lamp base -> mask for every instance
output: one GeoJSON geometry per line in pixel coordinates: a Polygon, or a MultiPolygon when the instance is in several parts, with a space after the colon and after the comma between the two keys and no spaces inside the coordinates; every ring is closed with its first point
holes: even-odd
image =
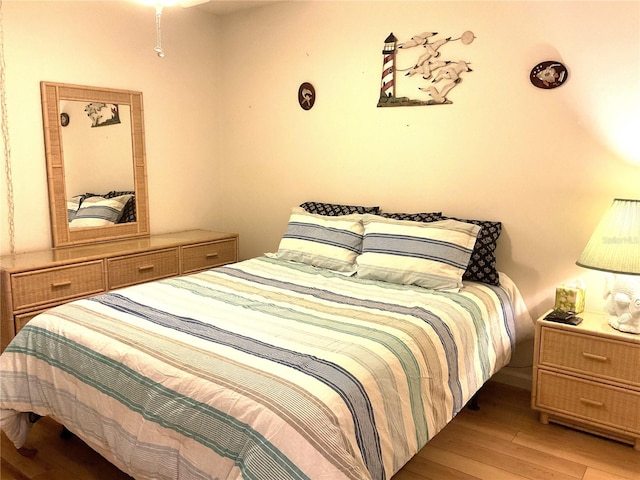
{"type": "Polygon", "coordinates": [[[609,325],[615,329],[627,333],[640,334],[640,277],[635,276],[615,274],[605,291],[605,299],[607,299],[606,310],[610,314],[609,325]]]}
{"type": "Polygon", "coordinates": [[[634,322],[629,322],[629,319],[623,316],[619,317],[615,317],[611,316],[609,319],[609,325],[615,329],[627,333],[640,334],[640,320],[638,319],[634,322]]]}

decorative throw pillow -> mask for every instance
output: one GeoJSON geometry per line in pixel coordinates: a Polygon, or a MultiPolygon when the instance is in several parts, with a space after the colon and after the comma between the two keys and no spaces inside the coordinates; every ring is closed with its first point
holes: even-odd
{"type": "Polygon", "coordinates": [[[364,230],[362,253],[357,259],[357,273],[358,277],[402,284],[413,284],[433,289],[457,292],[462,285],[462,276],[466,269],[480,228],[472,224],[449,220],[426,223],[389,219],[366,214],[363,218],[364,230]]]}
{"type": "Polygon", "coordinates": [[[118,221],[118,223],[125,223],[136,222],[137,218],[136,217],[135,191],[111,191],[106,194],[101,196],[105,198],[112,198],[118,196],[127,195],[131,195],[131,197],[125,205],[122,211],[122,215],[118,221]]]}
{"type": "Polygon", "coordinates": [[[326,216],[338,216],[358,213],[359,214],[363,214],[367,213],[376,214],[379,212],[379,207],[375,206],[370,207],[334,204],[318,202],[305,202],[299,206],[310,213],[326,216]]]}
{"type": "Polygon", "coordinates": [[[358,214],[335,216],[324,216],[309,213],[302,208],[294,207],[291,213],[287,229],[280,242],[278,250],[272,257],[288,260],[350,274],[355,273],[355,259],[361,253],[363,232],[362,215],[358,214]]]}
{"type": "Polygon", "coordinates": [[[421,222],[431,222],[438,221],[443,219],[442,212],[433,212],[411,213],[390,213],[382,212],[378,214],[383,217],[388,218],[399,220],[403,220],[421,222]]]}
{"type": "Polygon", "coordinates": [[[497,241],[501,233],[501,222],[469,219],[462,219],[451,217],[443,217],[476,225],[481,227],[468,267],[463,276],[463,280],[475,281],[493,285],[499,285],[499,274],[497,270],[495,253],[497,246],[497,241]]]}
{"type": "Polygon", "coordinates": [[[132,196],[125,205],[122,211],[121,217],[118,221],[118,223],[125,223],[136,222],[137,220],[135,196],[132,196]]]}
{"type": "Polygon", "coordinates": [[[108,199],[98,196],[89,197],[84,199],[69,226],[71,228],[78,228],[111,225],[117,223],[122,214],[122,210],[131,197],[131,195],[121,195],[123,196],[113,197],[108,199]]]}
{"type": "Polygon", "coordinates": [[[135,191],[111,191],[101,196],[105,198],[111,198],[119,196],[127,195],[131,195],[131,196],[135,195],[135,191]]]}

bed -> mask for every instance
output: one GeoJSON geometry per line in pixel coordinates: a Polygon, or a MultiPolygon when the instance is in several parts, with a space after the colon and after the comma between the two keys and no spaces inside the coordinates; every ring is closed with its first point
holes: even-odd
{"type": "MultiPolygon", "coordinates": [[[[456,271],[458,286],[451,286],[449,277],[442,288],[429,288],[414,280],[403,283],[396,268],[381,268],[389,254],[389,242],[380,247],[381,230],[391,228],[395,239],[407,244],[406,230],[398,235],[397,227],[414,227],[416,223],[367,214],[345,215],[331,219],[294,209],[278,252],[205,272],[143,284],[58,306],[34,318],[15,337],[0,358],[2,428],[18,448],[25,444],[30,426],[30,412],[56,419],[114,464],[137,479],[389,479],[464,407],[481,386],[509,361],[516,341],[516,324],[527,314],[519,292],[509,277],[501,273],[492,284],[461,279],[469,260],[456,271]],[[303,236],[300,230],[330,232],[331,242],[303,236]],[[352,252],[344,246],[351,241],[355,230],[361,245],[352,252]]],[[[463,233],[473,239],[467,253],[471,257],[480,227],[463,233]]],[[[463,221],[447,224],[457,229],[463,221]]]]}

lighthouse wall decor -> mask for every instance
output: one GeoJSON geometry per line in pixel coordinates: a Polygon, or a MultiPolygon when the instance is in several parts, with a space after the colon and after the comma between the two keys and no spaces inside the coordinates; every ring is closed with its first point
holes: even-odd
{"type": "Polygon", "coordinates": [[[383,58],[382,77],[378,107],[416,106],[449,104],[453,103],[448,97],[452,90],[459,85],[467,74],[472,71],[469,60],[454,60],[446,56],[446,46],[452,42],[460,42],[464,45],[470,45],[476,37],[471,31],[467,31],[457,38],[438,36],[437,32],[425,31],[412,37],[407,41],[400,44],[392,32],[385,40],[382,52],[383,58]],[[421,79],[421,85],[416,88],[416,99],[408,96],[396,96],[398,83],[414,76],[421,79]],[[404,68],[398,68],[399,50],[410,50],[413,55],[409,55],[409,60],[405,60],[408,66],[404,68]],[[405,72],[399,76],[397,72],[405,72]]]}

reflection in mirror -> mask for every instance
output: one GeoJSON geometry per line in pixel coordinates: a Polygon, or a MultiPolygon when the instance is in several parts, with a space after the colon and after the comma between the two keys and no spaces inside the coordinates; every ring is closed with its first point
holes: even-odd
{"type": "Polygon", "coordinates": [[[135,215],[130,212],[135,203],[134,196],[134,178],[131,133],[130,107],[126,105],[109,104],[83,101],[60,100],[60,113],[66,117],[61,129],[64,151],[65,175],[65,189],[67,193],[69,228],[84,228],[92,226],[107,225],[105,218],[111,219],[116,223],[135,221],[135,215]],[[79,211],[83,213],[94,212],[92,215],[76,216],[79,211]],[[100,196],[100,200],[91,198],[100,196]]]}
{"type": "Polygon", "coordinates": [[[69,115],[69,124],[62,129],[62,142],[64,147],[65,169],[65,184],[68,195],[72,196],[87,192],[98,192],[114,190],[134,190],[133,168],[131,138],[130,109],[128,105],[118,106],[120,123],[92,129],[92,120],[85,112],[87,102],[61,101],[61,112],[69,115]]]}
{"type": "Polygon", "coordinates": [[[41,82],[42,101],[53,245],[57,247],[144,236],[149,236],[149,226],[142,96],[141,92],[45,82],[41,82]]]}

